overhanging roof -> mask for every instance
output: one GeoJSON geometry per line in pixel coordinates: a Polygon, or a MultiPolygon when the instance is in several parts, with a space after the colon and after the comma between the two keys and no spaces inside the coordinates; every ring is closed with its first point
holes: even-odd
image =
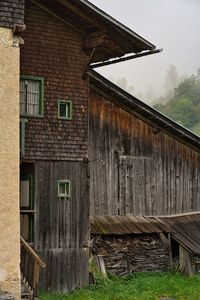
{"type": "Polygon", "coordinates": [[[95,215],[90,218],[90,222],[91,234],[96,235],[113,235],[120,236],[130,234],[145,234],[160,233],[164,232],[166,233],[170,233],[173,238],[181,245],[191,253],[195,255],[200,255],[200,211],[196,212],[186,213],[173,215],[163,216],[136,216],[132,215],[126,216],[99,216],[95,215]]]}
{"type": "MultiPolygon", "coordinates": [[[[98,216],[97,215],[90,217],[91,234],[98,235],[120,235],[135,234],[139,234],[148,233],[146,234],[155,233],[159,233],[163,232],[163,228],[162,228],[158,226],[158,221],[155,222],[153,219],[149,219],[145,217],[139,216],[98,216]]],[[[164,227],[164,228],[167,232],[167,227],[164,227]]]]}
{"type": "Polygon", "coordinates": [[[131,113],[136,114],[140,118],[147,122],[156,127],[162,129],[166,132],[170,133],[174,138],[178,139],[189,146],[200,152],[200,137],[199,137],[184,127],[180,125],[166,116],[161,113],[138,99],[117,86],[102,76],[98,73],[90,69],[88,72],[90,79],[90,83],[91,87],[93,87],[98,90],[98,92],[108,96],[111,101],[115,102],[115,103],[131,113]]]}
{"type": "Polygon", "coordinates": [[[200,255],[200,212],[195,212],[193,213],[185,213],[176,215],[159,217],[158,219],[165,223],[171,230],[171,234],[173,238],[177,241],[185,248],[190,252],[196,255],[200,255]]]}
{"type": "Polygon", "coordinates": [[[84,34],[86,38],[86,48],[89,52],[88,43],[95,46],[94,40],[100,42],[96,49],[91,61],[91,63],[105,61],[114,58],[123,56],[129,53],[138,53],[154,50],[156,47],[152,44],[127,27],[122,24],[88,1],[86,0],[30,0],[33,2],[47,9],[51,12],[57,15],[84,34]]]}

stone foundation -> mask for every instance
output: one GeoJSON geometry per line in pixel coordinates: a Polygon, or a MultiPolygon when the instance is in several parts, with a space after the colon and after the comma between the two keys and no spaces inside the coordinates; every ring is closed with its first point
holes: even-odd
{"type": "Polygon", "coordinates": [[[109,273],[120,275],[129,274],[133,272],[156,271],[165,271],[169,269],[170,264],[170,260],[169,251],[167,248],[156,234],[147,235],[146,233],[142,235],[111,236],[104,236],[93,246],[92,250],[94,254],[99,255],[103,255],[107,271],[111,272],[109,273]]]}

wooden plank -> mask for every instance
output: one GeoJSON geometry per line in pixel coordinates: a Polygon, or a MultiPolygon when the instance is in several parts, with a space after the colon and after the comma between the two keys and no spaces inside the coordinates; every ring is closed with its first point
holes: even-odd
{"type": "Polygon", "coordinates": [[[39,253],[46,258],[47,269],[41,277],[41,288],[45,290],[59,290],[70,291],[75,287],[80,286],[80,282],[86,283],[87,279],[87,270],[86,266],[81,272],[79,276],[81,264],[85,266],[88,253],[87,242],[89,238],[89,213],[88,162],[68,162],[64,161],[56,162],[45,161],[41,162],[39,160],[36,164],[38,173],[36,179],[37,189],[38,216],[36,225],[39,230],[38,237],[36,241],[35,247],[40,250],[39,253]],[[72,191],[72,195],[70,199],[58,199],[57,188],[57,183],[58,179],[67,179],[71,180],[72,191]],[[83,248],[87,255],[80,255],[83,248]]]}
{"type": "Polygon", "coordinates": [[[106,267],[105,266],[104,257],[101,255],[97,255],[98,262],[100,271],[103,275],[103,276],[107,277],[106,267]]]}
{"type": "Polygon", "coordinates": [[[20,239],[20,240],[23,246],[37,262],[42,268],[46,267],[46,265],[42,260],[33,249],[21,236],[20,239]]]}

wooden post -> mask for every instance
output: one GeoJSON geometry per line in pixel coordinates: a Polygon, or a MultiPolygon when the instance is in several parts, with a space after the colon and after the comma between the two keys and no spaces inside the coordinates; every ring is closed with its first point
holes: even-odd
{"type": "Polygon", "coordinates": [[[107,276],[107,274],[105,264],[103,255],[97,255],[98,262],[101,274],[102,273],[106,278],[107,276]]]}
{"type": "Polygon", "coordinates": [[[172,268],[173,267],[172,254],[171,238],[171,234],[169,232],[168,234],[169,247],[170,261],[170,267],[172,268]]]}

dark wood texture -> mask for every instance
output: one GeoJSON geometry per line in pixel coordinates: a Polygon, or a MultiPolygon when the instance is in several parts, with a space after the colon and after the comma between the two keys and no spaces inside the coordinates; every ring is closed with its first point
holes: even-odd
{"type": "Polygon", "coordinates": [[[161,129],[155,131],[155,127],[151,120],[147,122],[143,121],[143,116],[139,117],[135,111],[129,112],[123,109],[116,103],[121,100],[112,98],[104,93],[101,93],[92,87],[90,93],[89,116],[89,147],[91,182],[90,196],[91,202],[91,214],[100,215],[123,215],[127,214],[144,215],[163,215],[200,210],[200,153],[194,150],[166,132],[161,129]]]}
{"type": "Polygon", "coordinates": [[[25,127],[25,150],[23,159],[30,160],[40,159],[43,160],[79,160],[84,159],[87,155],[88,113],[88,83],[87,79],[82,79],[82,75],[89,58],[82,49],[83,41],[83,35],[54,16],[43,10],[32,2],[27,0],[26,6],[25,23],[27,28],[22,35],[25,44],[21,47],[20,63],[21,75],[29,75],[44,78],[44,113],[43,117],[36,117],[26,116],[27,121],[25,127]],[[72,100],[72,120],[63,120],[58,118],[58,100],[72,100]]]}
{"type": "Polygon", "coordinates": [[[14,28],[15,25],[22,25],[23,28],[24,20],[24,0],[1,0],[0,3],[0,26],[3,27],[14,28]]]}
{"type": "Polygon", "coordinates": [[[138,235],[134,234],[120,236],[112,235],[103,236],[92,248],[93,255],[102,255],[104,258],[106,269],[113,274],[121,275],[128,274],[135,272],[154,271],[164,271],[168,270],[170,265],[169,254],[169,250],[156,234],[142,234],[138,235]]]}
{"type": "Polygon", "coordinates": [[[36,192],[35,199],[35,209],[37,212],[35,215],[35,248],[37,252],[43,259],[47,265],[46,269],[42,272],[41,279],[41,290],[57,290],[70,291],[76,287],[82,287],[88,283],[88,245],[89,223],[88,170],[88,162],[50,162],[38,161],[35,165],[35,188],[36,192]],[[64,199],[58,199],[57,184],[59,179],[67,179],[71,181],[71,197],[64,199]]]}
{"type": "Polygon", "coordinates": [[[22,275],[22,276],[28,283],[35,297],[39,297],[38,293],[39,277],[41,268],[45,268],[46,266],[45,264],[33,249],[21,236],[20,243],[21,241],[21,253],[20,258],[21,256],[20,267],[22,275]]]}
{"type": "Polygon", "coordinates": [[[95,35],[108,33],[108,37],[103,44],[99,45],[92,58],[92,62],[100,62],[114,58],[122,56],[129,53],[139,53],[145,50],[152,50],[156,47],[150,43],[139,36],[134,32],[121,24],[96,7],[88,1],[66,0],[36,0],[38,4],[43,6],[61,18],[67,23],[74,27],[78,31],[84,32],[83,33],[86,38],[90,34],[95,35]]]}

